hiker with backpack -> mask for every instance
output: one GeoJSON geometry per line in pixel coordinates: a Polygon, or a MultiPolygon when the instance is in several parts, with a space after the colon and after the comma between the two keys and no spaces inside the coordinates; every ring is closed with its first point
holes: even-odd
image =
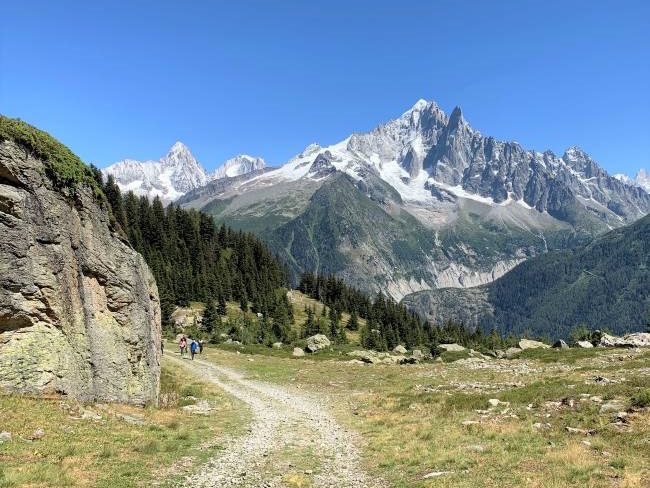
{"type": "Polygon", "coordinates": [[[194,360],[194,357],[196,353],[197,353],[199,348],[199,344],[196,340],[192,340],[190,347],[191,359],[194,360]]]}
{"type": "Polygon", "coordinates": [[[187,340],[185,336],[182,336],[179,342],[179,345],[181,358],[183,357],[186,351],[187,345],[187,340]]]}

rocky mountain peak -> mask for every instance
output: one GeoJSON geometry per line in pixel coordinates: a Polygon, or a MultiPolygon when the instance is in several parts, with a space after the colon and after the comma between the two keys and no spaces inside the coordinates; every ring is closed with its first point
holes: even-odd
{"type": "Polygon", "coordinates": [[[562,158],[566,165],[575,171],[587,178],[608,176],[607,174],[584,150],[577,146],[572,146],[566,150],[562,158]]]}
{"type": "Polygon", "coordinates": [[[225,177],[235,177],[265,168],[266,164],[263,158],[250,156],[246,154],[240,154],[226,161],[210,175],[210,179],[217,179],[225,177]]]}

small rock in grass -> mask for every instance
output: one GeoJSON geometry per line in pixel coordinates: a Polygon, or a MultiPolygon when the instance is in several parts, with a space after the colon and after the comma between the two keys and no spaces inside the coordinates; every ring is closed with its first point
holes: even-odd
{"type": "Polygon", "coordinates": [[[577,434],[587,435],[592,436],[590,435],[595,435],[596,431],[593,429],[585,429],[569,427],[566,427],[567,432],[577,434]]]}
{"type": "Polygon", "coordinates": [[[466,420],[461,423],[463,426],[476,425],[480,424],[480,422],[478,421],[470,420],[466,420]]]}
{"type": "Polygon", "coordinates": [[[546,430],[551,428],[551,424],[549,423],[542,423],[538,422],[533,424],[533,427],[539,430],[546,430]]]}
{"type": "Polygon", "coordinates": [[[579,341],[575,343],[578,348],[583,348],[587,349],[592,348],[594,347],[592,343],[588,341],[579,341]]]}
{"type": "Polygon", "coordinates": [[[37,428],[29,438],[31,440],[38,440],[42,439],[45,435],[45,433],[44,429],[40,428],[37,428]]]}
{"type": "Polygon", "coordinates": [[[623,411],[626,409],[626,405],[620,400],[612,400],[603,404],[600,408],[600,414],[606,413],[623,411]]]}
{"type": "Polygon", "coordinates": [[[428,473],[423,476],[423,479],[427,479],[437,477],[453,474],[453,471],[435,471],[428,473]]]}
{"type": "Polygon", "coordinates": [[[298,347],[294,347],[292,354],[295,357],[300,357],[305,356],[305,352],[302,348],[298,347]]]}
{"type": "Polygon", "coordinates": [[[12,437],[12,435],[10,432],[4,431],[2,432],[0,432],[0,443],[11,441],[12,437]]]}

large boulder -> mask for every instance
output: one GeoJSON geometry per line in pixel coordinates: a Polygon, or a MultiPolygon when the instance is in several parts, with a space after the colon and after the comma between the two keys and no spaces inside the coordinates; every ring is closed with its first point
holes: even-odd
{"type": "Polygon", "coordinates": [[[321,334],[317,334],[307,338],[306,343],[306,351],[313,353],[326,348],[330,347],[331,343],[329,339],[325,335],[321,334]]]}
{"type": "Polygon", "coordinates": [[[455,343],[450,343],[452,344],[441,344],[437,347],[448,352],[461,352],[466,350],[466,348],[460,345],[455,343]]]}
{"type": "Polygon", "coordinates": [[[650,333],[631,333],[621,337],[614,336],[603,333],[600,339],[599,345],[603,347],[650,347],[650,333]]]}
{"type": "Polygon", "coordinates": [[[403,354],[402,355],[407,353],[407,349],[402,345],[398,345],[393,349],[393,353],[399,354],[403,354]]]}
{"type": "Polygon", "coordinates": [[[576,343],[576,347],[580,348],[589,349],[594,347],[592,343],[588,341],[577,341],[576,343]]]}
{"type": "Polygon", "coordinates": [[[560,339],[554,343],[552,347],[554,348],[561,349],[568,349],[569,347],[569,346],[565,341],[560,339]]]}
{"type": "Polygon", "coordinates": [[[550,346],[542,342],[526,339],[521,339],[518,344],[519,348],[523,350],[531,349],[544,348],[550,348],[550,346]]]}
{"type": "MultiPolygon", "coordinates": [[[[161,330],[159,298],[155,280],[142,256],[133,250],[111,223],[106,207],[87,184],[79,182],[73,192],[54,183],[55,179],[45,161],[36,157],[28,147],[9,139],[0,141],[0,390],[33,393],[63,393],[83,401],[126,402],[138,404],[157,403],[159,394],[161,330]]],[[[75,159],[67,149],[50,141],[54,148],[75,159]]],[[[84,169],[77,159],[77,169],[84,169]]]]}

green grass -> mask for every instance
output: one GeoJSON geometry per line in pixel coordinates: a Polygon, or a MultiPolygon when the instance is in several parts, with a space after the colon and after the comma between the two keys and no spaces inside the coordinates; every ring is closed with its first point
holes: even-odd
{"type": "Polygon", "coordinates": [[[291,359],[277,355],[248,355],[210,348],[205,358],[246,372],[247,377],[282,384],[290,384],[327,398],[339,421],[360,433],[363,459],[369,471],[381,475],[395,487],[470,487],[477,486],[610,487],[614,479],[620,487],[645,487],[650,475],[650,451],[646,448],[650,434],[650,409],[646,408],[630,414],[624,427],[612,424],[612,412],[600,413],[601,404],[613,399],[627,403],[632,398],[644,398],[650,386],[650,379],[644,372],[648,365],[646,353],[611,350],[569,351],[536,353],[527,359],[489,360],[484,368],[472,364],[435,362],[408,366],[372,365],[351,365],[342,361],[291,359]],[[587,437],[567,432],[566,427],[595,429],[595,435],[587,437]],[[453,471],[450,475],[438,478],[422,479],[430,471],[453,471]],[[488,401],[491,397],[506,402],[491,410],[488,401]],[[598,375],[607,378],[609,382],[593,381],[598,375]],[[594,396],[602,397],[602,403],[590,400],[594,396]]]}
{"type": "Polygon", "coordinates": [[[186,456],[193,458],[196,465],[204,461],[211,452],[196,449],[201,443],[221,436],[240,433],[247,422],[247,410],[221,392],[206,384],[194,381],[175,367],[164,363],[161,379],[162,407],[145,409],[122,405],[108,405],[105,410],[93,405],[83,405],[61,397],[38,398],[10,395],[0,395],[0,405],[2,429],[12,431],[13,440],[0,446],[0,488],[35,486],[44,487],[80,486],[113,488],[146,486],[153,479],[175,478],[179,469],[171,469],[175,462],[186,456]],[[183,405],[194,402],[183,399],[188,395],[208,400],[216,410],[212,416],[193,415],[182,410],[183,405]],[[78,413],[77,407],[89,408],[103,416],[101,421],[73,419],[78,413]],[[146,425],[133,425],[117,418],[116,413],[143,416],[146,425]],[[43,428],[46,434],[41,440],[30,442],[23,441],[38,428],[43,428]],[[71,409],[62,408],[63,403],[71,409]]]}

